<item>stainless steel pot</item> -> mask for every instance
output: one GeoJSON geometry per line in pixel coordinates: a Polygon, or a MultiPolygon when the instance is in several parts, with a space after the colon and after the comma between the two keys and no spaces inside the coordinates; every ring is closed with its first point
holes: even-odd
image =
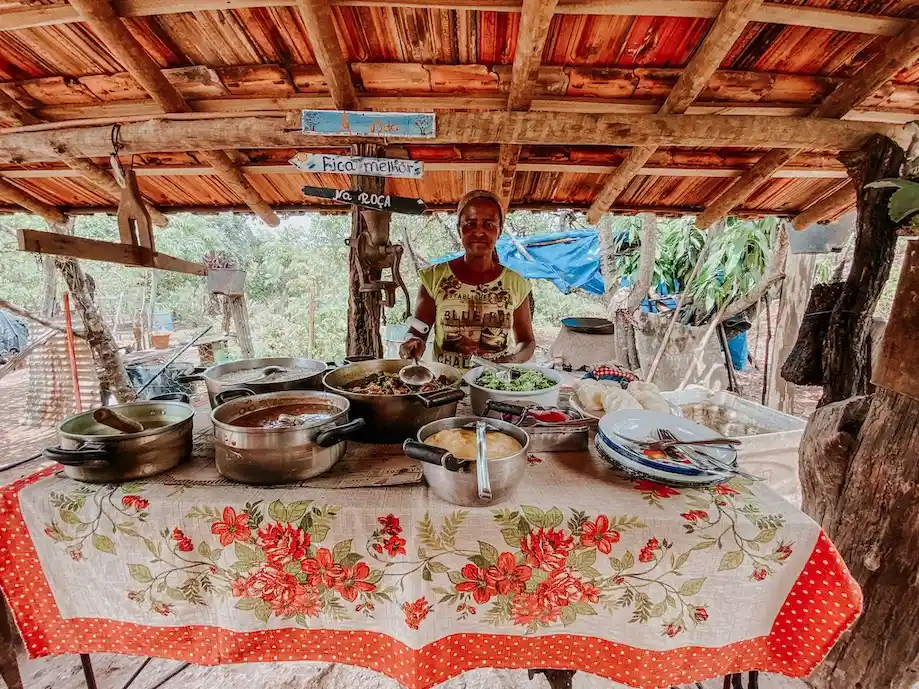
{"type": "Polygon", "coordinates": [[[329,367],[325,362],[297,357],[275,357],[271,358],[244,359],[215,365],[203,370],[197,370],[192,374],[179,377],[179,382],[186,383],[201,381],[205,383],[212,409],[217,406],[216,394],[227,389],[245,388],[257,394],[290,390],[322,390],[322,377],[329,367]],[[278,381],[259,382],[255,380],[241,380],[233,374],[249,371],[255,376],[266,367],[278,367],[288,369],[303,369],[303,375],[295,378],[278,381]]]}
{"type": "Polygon", "coordinates": [[[438,363],[425,362],[438,378],[444,375],[449,381],[449,389],[428,393],[415,393],[399,395],[372,395],[350,392],[345,387],[376,373],[396,373],[405,366],[412,364],[412,360],[373,360],[346,365],[325,374],[323,381],[325,389],[349,399],[353,415],[364,418],[366,425],[354,439],[372,443],[400,443],[407,438],[411,438],[421,426],[436,420],[455,416],[458,402],[464,397],[463,391],[459,389],[462,373],[459,369],[438,363]]]}
{"type": "Polygon", "coordinates": [[[530,441],[528,434],[520,427],[499,420],[468,416],[445,419],[424,425],[418,432],[416,441],[407,439],[403,446],[408,457],[421,461],[425,479],[436,496],[455,505],[466,506],[484,506],[500,502],[508,498],[516,489],[524,477],[530,441]],[[489,500],[480,498],[474,460],[459,460],[446,450],[425,443],[426,439],[441,430],[466,427],[484,420],[491,429],[508,434],[517,440],[522,446],[518,452],[507,457],[489,460],[488,465],[492,496],[489,500]]]}
{"type": "Polygon", "coordinates": [[[346,449],[345,437],[361,428],[365,422],[360,417],[349,421],[350,403],[344,397],[326,392],[304,391],[286,391],[255,395],[249,390],[231,390],[220,393],[221,399],[228,399],[211,412],[214,429],[216,466],[220,474],[233,481],[242,483],[267,485],[297,482],[320,474],[330,469],[344,456],[346,449]],[[315,403],[334,407],[338,411],[331,417],[315,423],[282,428],[253,428],[234,425],[234,421],[246,415],[263,409],[307,403],[315,403]]]}
{"type": "Polygon", "coordinates": [[[110,408],[119,414],[144,425],[145,431],[134,433],[121,433],[94,420],[92,411],[71,415],[58,424],[59,446],[47,448],[43,451],[44,458],[64,464],[64,473],[77,480],[94,483],[113,483],[151,476],[168,470],[191,457],[194,408],[185,402],[158,400],[154,400],[114,405],[110,408]]]}

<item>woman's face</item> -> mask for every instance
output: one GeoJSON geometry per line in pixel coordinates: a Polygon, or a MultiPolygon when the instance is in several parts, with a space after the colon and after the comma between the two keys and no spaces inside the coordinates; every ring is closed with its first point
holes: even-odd
{"type": "Polygon", "coordinates": [[[496,243],[501,232],[500,210],[494,202],[486,198],[475,198],[464,207],[459,218],[459,227],[462,243],[467,255],[478,257],[489,255],[493,252],[496,243]]]}

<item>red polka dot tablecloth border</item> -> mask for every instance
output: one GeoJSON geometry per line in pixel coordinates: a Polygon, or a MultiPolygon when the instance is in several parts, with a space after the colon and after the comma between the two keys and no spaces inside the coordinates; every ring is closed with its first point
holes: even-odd
{"type": "Polygon", "coordinates": [[[578,670],[644,689],[680,685],[753,669],[796,677],[806,676],[815,668],[861,611],[861,592],[829,539],[821,532],[811,554],[779,612],[768,635],[712,648],[692,645],[665,650],[648,650],[584,635],[562,633],[531,635],[472,633],[452,634],[416,649],[380,632],[351,630],[286,628],[240,632],[206,625],[165,627],[94,618],[62,618],[41,566],[20,509],[19,494],[24,487],[55,473],[60,467],[50,467],[3,488],[0,518],[0,586],[31,658],[70,653],[115,653],[189,661],[200,666],[249,662],[313,661],[349,664],[377,671],[412,689],[427,689],[467,671],[478,668],[515,669],[536,668],[578,670]]]}

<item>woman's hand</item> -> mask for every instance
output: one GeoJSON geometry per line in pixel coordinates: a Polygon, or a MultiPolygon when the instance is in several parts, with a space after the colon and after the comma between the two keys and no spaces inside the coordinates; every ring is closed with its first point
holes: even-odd
{"type": "Polygon", "coordinates": [[[411,337],[411,338],[403,342],[399,350],[400,357],[403,359],[421,359],[426,349],[426,342],[417,337],[411,337]]]}

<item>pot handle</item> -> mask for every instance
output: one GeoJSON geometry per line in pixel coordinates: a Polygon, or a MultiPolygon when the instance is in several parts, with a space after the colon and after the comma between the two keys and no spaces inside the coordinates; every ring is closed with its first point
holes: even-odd
{"type": "Polygon", "coordinates": [[[150,401],[177,401],[189,404],[190,402],[190,396],[185,393],[167,393],[159,395],[150,398],[150,401]]]}
{"type": "Polygon", "coordinates": [[[44,449],[42,454],[44,458],[68,466],[92,468],[104,468],[110,466],[109,453],[100,447],[94,446],[84,446],[74,450],[66,449],[57,446],[44,449]]]}
{"type": "Polygon", "coordinates": [[[441,466],[451,472],[457,472],[466,467],[470,462],[463,460],[459,460],[451,453],[445,449],[413,440],[408,439],[403,442],[403,449],[406,455],[412,459],[438,466],[441,466]]]}
{"type": "Polygon", "coordinates": [[[452,403],[461,401],[465,397],[465,393],[461,390],[457,389],[451,389],[444,391],[437,391],[429,393],[419,393],[416,395],[425,408],[429,409],[446,405],[452,403]]]}
{"type": "Polygon", "coordinates": [[[249,388],[231,388],[218,392],[215,396],[215,404],[218,406],[230,400],[242,397],[254,396],[256,393],[249,388]]]}
{"type": "Polygon", "coordinates": [[[177,376],[175,379],[177,383],[184,384],[195,382],[203,382],[205,379],[202,374],[206,369],[206,367],[192,367],[189,373],[177,376]]]}
{"type": "Polygon", "coordinates": [[[515,404],[499,400],[490,399],[486,401],[485,410],[485,415],[492,411],[504,414],[508,414],[519,417],[522,417],[526,410],[525,406],[515,404]]]}
{"type": "Polygon", "coordinates": [[[347,423],[326,430],[319,433],[314,440],[317,445],[324,448],[330,447],[344,440],[347,435],[364,427],[366,421],[362,418],[356,418],[347,423]]]}

